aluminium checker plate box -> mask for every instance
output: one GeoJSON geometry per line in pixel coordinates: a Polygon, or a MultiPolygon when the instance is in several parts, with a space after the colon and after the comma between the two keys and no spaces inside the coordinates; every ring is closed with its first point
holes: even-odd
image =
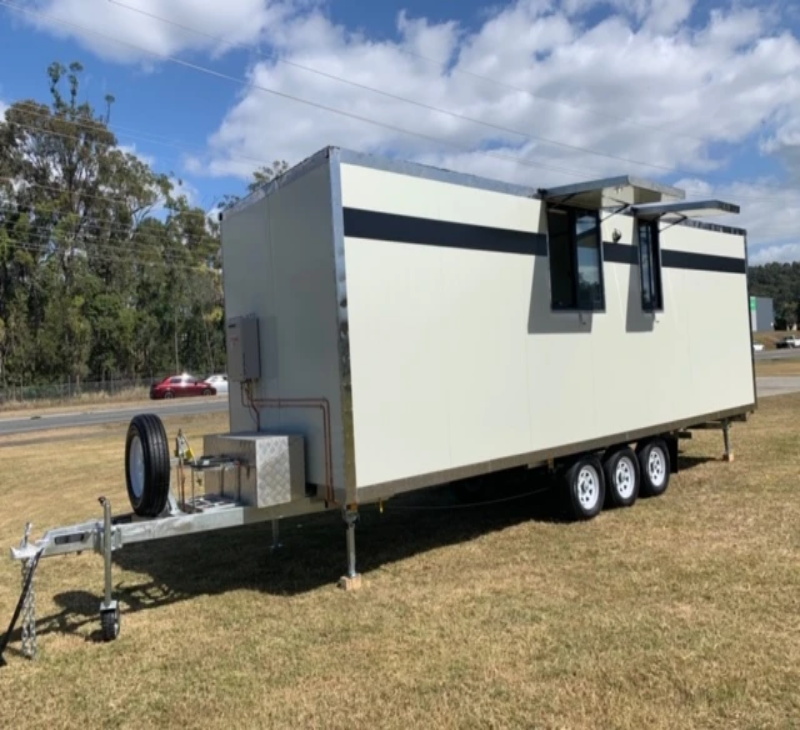
{"type": "Polygon", "coordinates": [[[204,476],[205,493],[234,498],[248,507],[268,507],[287,504],[305,498],[306,484],[304,449],[304,438],[299,435],[271,435],[256,433],[212,434],[204,437],[204,456],[228,457],[240,461],[238,468],[231,470],[209,470],[204,476]]]}

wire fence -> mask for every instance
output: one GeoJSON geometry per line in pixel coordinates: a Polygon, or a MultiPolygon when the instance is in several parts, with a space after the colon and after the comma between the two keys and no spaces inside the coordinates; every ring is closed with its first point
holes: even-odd
{"type": "Polygon", "coordinates": [[[7,404],[43,401],[67,401],[77,399],[116,397],[129,394],[133,396],[141,395],[147,397],[152,379],[118,379],[92,382],[72,380],[64,382],[38,385],[0,387],[0,406],[7,404]]]}

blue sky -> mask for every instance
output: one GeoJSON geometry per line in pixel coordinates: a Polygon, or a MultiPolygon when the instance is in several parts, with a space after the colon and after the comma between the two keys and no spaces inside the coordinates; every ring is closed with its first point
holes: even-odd
{"type": "Polygon", "coordinates": [[[195,203],[209,209],[225,193],[241,193],[254,166],[280,158],[295,163],[328,143],[391,154],[492,177],[538,185],[560,184],[613,174],[630,173],[684,186],[691,197],[712,195],[741,204],[743,215],[729,221],[749,228],[752,261],[800,260],[800,154],[800,12],[787,0],[765,3],[719,0],[528,0],[490,5],[473,2],[358,3],[353,0],[235,0],[205,5],[187,0],[4,0],[0,10],[0,105],[26,97],[47,100],[46,68],[51,61],[84,63],[82,96],[100,107],[106,92],[116,95],[111,124],[121,143],[134,149],[161,171],[171,171],[186,181],[195,203]],[[355,119],[268,93],[269,89],[359,116],[355,119]],[[166,55],[198,66],[191,69],[163,59],[166,55]],[[8,3],[35,10],[39,15],[15,12],[8,3]]]}

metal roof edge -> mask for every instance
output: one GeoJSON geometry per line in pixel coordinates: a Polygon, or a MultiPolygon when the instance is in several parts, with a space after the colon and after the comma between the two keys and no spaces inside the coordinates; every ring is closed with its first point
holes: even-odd
{"type": "Polygon", "coordinates": [[[538,191],[543,198],[566,196],[610,188],[634,187],[672,197],[681,200],[685,199],[685,190],[651,180],[630,175],[621,175],[607,178],[602,178],[548,188],[539,188],[538,191]]]}
{"type": "Polygon", "coordinates": [[[349,164],[426,179],[455,184],[473,188],[527,197],[539,198],[536,187],[513,183],[468,173],[460,172],[423,163],[401,160],[386,156],[369,153],[357,152],[349,149],[339,148],[340,160],[343,164],[349,164]]]}

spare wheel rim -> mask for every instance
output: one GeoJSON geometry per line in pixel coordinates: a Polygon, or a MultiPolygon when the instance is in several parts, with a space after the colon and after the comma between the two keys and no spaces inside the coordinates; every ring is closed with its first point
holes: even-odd
{"type": "Polygon", "coordinates": [[[144,457],[142,444],[139,435],[134,435],[131,441],[130,448],[129,471],[129,478],[132,492],[136,500],[140,500],[144,492],[144,457]]]}
{"type": "Polygon", "coordinates": [[[615,484],[616,490],[620,497],[624,499],[628,499],[633,495],[635,486],[635,476],[633,463],[629,457],[623,456],[618,460],[615,472],[615,484]]]}
{"type": "Polygon", "coordinates": [[[590,466],[585,466],[580,469],[578,476],[578,485],[577,493],[578,499],[582,507],[586,510],[591,510],[596,506],[599,500],[599,478],[595,469],[590,466]]]}
{"type": "Polygon", "coordinates": [[[648,471],[650,479],[653,485],[658,487],[663,484],[666,476],[665,460],[660,449],[655,448],[650,451],[648,459],[648,471]]]}

